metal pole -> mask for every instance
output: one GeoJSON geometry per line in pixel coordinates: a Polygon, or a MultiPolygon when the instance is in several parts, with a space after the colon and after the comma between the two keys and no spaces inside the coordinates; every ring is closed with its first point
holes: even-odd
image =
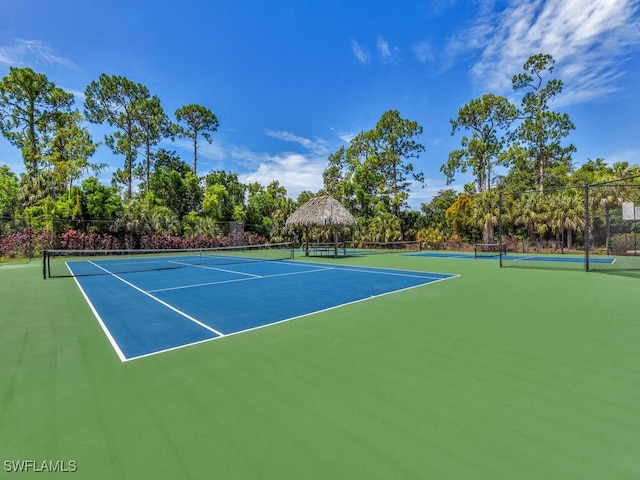
{"type": "Polygon", "coordinates": [[[503,266],[503,252],[502,248],[503,240],[503,209],[502,194],[502,190],[500,187],[499,192],[499,265],[501,269],[503,266]]]}
{"type": "Polygon", "coordinates": [[[585,185],[585,224],[584,237],[585,247],[584,245],[585,253],[585,271],[588,272],[589,270],[589,249],[590,237],[589,233],[590,229],[589,200],[589,185],[587,182],[585,185]]]}

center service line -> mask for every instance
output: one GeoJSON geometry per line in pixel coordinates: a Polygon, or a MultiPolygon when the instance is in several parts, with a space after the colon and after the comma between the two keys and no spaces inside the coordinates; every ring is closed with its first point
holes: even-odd
{"type": "Polygon", "coordinates": [[[145,291],[133,284],[129,282],[92,261],[88,262],[116,278],[126,284],[143,294],[147,296],[166,307],[182,316],[208,330],[217,335],[221,336],[225,336],[225,334],[205,324],[172,306],[151,294],[145,291]]]}

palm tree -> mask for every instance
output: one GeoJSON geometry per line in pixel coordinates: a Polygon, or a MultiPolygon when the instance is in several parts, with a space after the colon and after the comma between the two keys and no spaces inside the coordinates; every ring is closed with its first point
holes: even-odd
{"type": "Polygon", "coordinates": [[[368,234],[373,241],[378,242],[388,242],[400,240],[402,235],[400,225],[398,218],[391,214],[386,212],[381,212],[373,218],[369,225],[368,234]]]}
{"type": "Polygon", "coordinates": [[[621,187],[611,186],[605,186],[595,187],[590,190],[590,203],[589,207],[591,214],[591,228],[595,227],[595,221],[598,215],[596,212],[600,212],[599,215],[604,215],[605,221],[605,229],[606,234],[605,245],[606,253],[610,254],[611,234],[611,213],[622,205],[623,199],[619,191],[621,187]]]}
{"type": "Polygon", "coordinates": [[[549,197],[541,194],[537,199],[535,219],[535,230],[541,241],[549,232],[553,230],[551,217],[552,213],[552,205],[549,197]]]}
{"type": "Polygon", "coordinates": [[[576,232],[585,225],[585,211],[583,198],[574,191],[564,191],[561,195],[553,196],[551,204],[551,218],[552,224],[556,232],[560,233],[566,230],[567,234],[567,249],[571,250],[573,247],[573,232],[576,232]]]}
{"type": "Polygon", "coordinates": [[[529,192],[517,197],[514,203],[514,223],[523,227],[528,232],[530,242],[534,240],[534,235],[537,219],[537,206],[539,194],[534,192],[529,192]]]}
{"type": "Polygon", "coordinates": [[[617,208],[622,205],[622,199],[614,194],[610,194],[600,198],[600,205],[604,208],[605,212],[606,230],[606,252],[608,256],[610,254],[611,234],[611,212],[617,208]]]}
{"type": "Polygon", "coordinates": [[[483,242],[484,244],[494,243],[494,230],[499,222],[499,208],[497,191],[493,189],[477,195],[474,199],[471,208],[471,219],[478,227],[482,228],[483,242]]]}

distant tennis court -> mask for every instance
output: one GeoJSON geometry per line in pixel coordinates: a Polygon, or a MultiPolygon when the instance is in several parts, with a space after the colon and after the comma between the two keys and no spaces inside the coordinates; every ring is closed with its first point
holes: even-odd
{"type": "Polygon", "coordinates": [[[349,304],[451,278],[456,275],[391,269],[303,263],[292,261],[256,261],[252,258],[225,258],[225,264],[201,262],[200,256],[179,255],[174,257],[84,259],[65,262],[69,272],[73,276],[120,359],[126,361],[252,330],[349,304]]]}
{"type": "MultiPolygon", "coordinates": [[[[509,253],[503,257],[510,262],[554,262],[572,264],[584,264],[584,256],[567,256],[548,254],[527,254],[509,253]]],[[[406,255],[414,256],[436,258],[474,259],[483,260],[497,260],[499,257],[499,253],[479,255],[475,256],[473,252],[445,252],[424,251],[417,253],[411,253],[406,255]]],[[[589,263],[609,265],[615,264],[616,258],[600,257],[590,257],[589,263]]]]}

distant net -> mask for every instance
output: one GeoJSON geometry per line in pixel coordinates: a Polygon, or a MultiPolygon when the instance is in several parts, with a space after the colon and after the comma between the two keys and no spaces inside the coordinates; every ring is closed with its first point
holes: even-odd
{"type": "Polygon", "coordinates": [[[372,255],[379,254],[398,253],[412,251],[417,251],[421,250],[421,241],[404,241],[382,242],[351,241],[345,243],[345,249],[346,255],[372,255]]]}
{"type": "Polygon", "coordinates": [[[294,258],[294,243],[268,244],[194,249],[106,250],[47,250],[43,252],[43,278],[88,276],[93,275],[122,274],[127,273],[184,268],[203,268],[242,263],[285,260],[294,258]]]}
{"type": "Polygon", "coordinates": [[[506,248],[506,244],[500,243],[478,243],[474,245],[474,258],[482,258],[486,257],[493,258],[500,258],[501,255],[506,255],[507,250],[506,248]]]}

